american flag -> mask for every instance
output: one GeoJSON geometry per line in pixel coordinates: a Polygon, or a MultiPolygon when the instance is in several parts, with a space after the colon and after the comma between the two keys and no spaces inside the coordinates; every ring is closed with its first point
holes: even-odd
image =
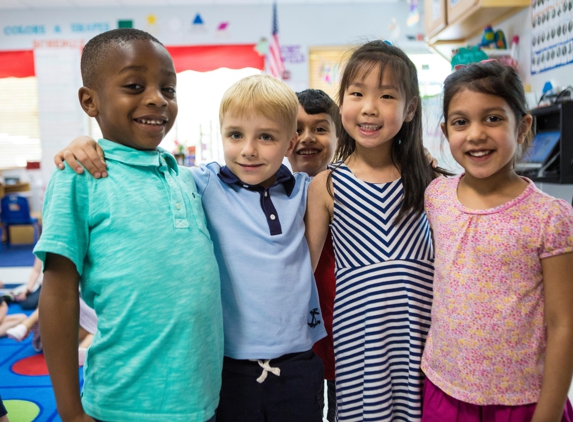
{"type": "Polygon", "coordinates": [[[277,6],[276,3],[273,3],[273,11],[272,34],[267,61],[268,73],[272,76],[281,79],[284,72],[285,71],[283,59],[281,54],[281,50],[278,38],[277,6]]]}

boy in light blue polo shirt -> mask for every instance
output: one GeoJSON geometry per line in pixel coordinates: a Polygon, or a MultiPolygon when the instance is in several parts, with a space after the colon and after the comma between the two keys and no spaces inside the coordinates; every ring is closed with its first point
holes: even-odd
{"type": "Polygon", "coordinates": [[[62,421],[129,421],[202,422],[212,419],[219,400],[223,344],[219,272],[200,199],[190,170],[178,166],[173,157],[157,146],[173,125],[177,112],[175,96],[176,76],[171,58],[161,43],[145,32],[132,29],[119,29],[100,34],[86,44],[82,57],[82,76],[84,85],[79,92],[81,108],[98,121],[104,137],[99,143],[109,161],[110,177],[99,182],[87,174],[77,175],[70,167],[54,174],[48,186],[44,208],[44,232],[34,251],[44,262],[45,275],[40,304],[41,335],[62,421]],[[95,309],[99,319],[98,330],[85,362],[85,382],[80,402],[77,353],[78,283],[86,303],[95,309]],[[169,306],[163,306],[165,296],[170,298],[169,306]]]}
{"type": "MultiPolygon", "coordinates": [[[[226,167],[213,163],[192,170],[202,200],[220,269],[222,294],[225,343],[222,388],[216,422],[322,422],[321,396],[323,379],[323,363],[311,349],[312,345],[325,335],[304,228],[307,186],[310,180],[305,173],[292,174],[281,162],[291,152],[296,142],[298,97],[286,84],[269,76],[256,75],[242,79],[226,91],[222,100],[219,113],[226,167]]],[[[74,167],[69,155],[96,156],[85,168],[93,172],[105,170],[95,152],[93,141],[81,138],[70,145],[68,159],[74,167]]]]}

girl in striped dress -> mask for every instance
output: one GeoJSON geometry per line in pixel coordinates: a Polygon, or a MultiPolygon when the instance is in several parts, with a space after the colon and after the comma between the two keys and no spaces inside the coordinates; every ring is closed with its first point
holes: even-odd
{"type": "Polygon", "coordinates": [[[315,177],[309,187],[306,221],[307,235],[313,263],[316,267],[330,224],[335,252],[336,272],[336,292],[333,326],[336,372],[337,421],[418,421],[421,417],[421,391],[424,377],[420,369],[420,361],[430,322],[434,254],[429,226],[424,211],[424,191],[435,175],[423,150],[420,100],[416,67],[401,50],[383,41],[372,41],[358,48],[351,56],[342,77],[339,93],[341,121],[343,127],[335,155],[337,162],[315,177]]]}

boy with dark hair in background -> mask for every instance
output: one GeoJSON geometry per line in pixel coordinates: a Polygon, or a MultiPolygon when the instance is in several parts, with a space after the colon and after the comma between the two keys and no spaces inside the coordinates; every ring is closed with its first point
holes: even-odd
{"type": "MultiPolygon", "coordinates": [[[[287,157],[294,172],[304,172],[312,177],[325,170],[332,161],[339,133],[340,117],[338,105],[323,91],[315,89],[308,89],[297,93],[299,108],[297,116],[297,127],[298,139],[292,153],[287,157]]],[[[334,357],[332,330],[333,309],[336,287],[336,281],[334,273],[335,263],[331,237],[329,233],[324,245],[318,266],[314,274],[320,301],[320,305],[327,336],[315,343],[312,350],[322,359],[324,366],[324,376],[327,386],[327,421],[333,422],[336,410],[334,357]]]]}
{"type": "Polygon", "coordinates": [[[88,115],[96,118],[104,138],[98,143],[106,153],[110,174],[105,180],[97,181],[87,174],[77,174],[70,168],[55,172],[47,188],[43,214],[44,232],[34,251],[44,262],[44,281],[40,304],[41,335],[60,414],[63,421],[138,421],[203,422],[213,417],[219,399],[223,343],[219,272],[197,189],[190,171],[177,165],[173,157],[158,146],[173,124],[178,111],[175,96],[176,75],[172,60],[164,46],[150,34],[134,29],[117,29],[98,35],[86,44],[82,57],[82,75],[84,86],[79,91],[80,104],[88,115]],[[85,362],[85,380],[81,401],[79,391],[77,342],[78,328],[78,283],[86,303],[94,309],[99,319],[98,330],[85,362]],[[175,301],[168,306],[158,306],[166,296],[175,301]]]}

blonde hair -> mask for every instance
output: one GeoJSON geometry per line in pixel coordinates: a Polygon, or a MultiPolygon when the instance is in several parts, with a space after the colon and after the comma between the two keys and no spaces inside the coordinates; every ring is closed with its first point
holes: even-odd
{"type": "Polygon", "coordinates": [[[222,125],[224,115],[231,110],[243,116],[253,111],[260,113],[270,119],[280,119],[284,122],[286,129],[291,131],[293,135],[296,131],[296,121],[299,103],[296,94],[288,85],[281,81],[268,75],[252,75],[244,78],[235,83],[225,92],[221,101],[219,112],[219,120],[222,125]]]}

